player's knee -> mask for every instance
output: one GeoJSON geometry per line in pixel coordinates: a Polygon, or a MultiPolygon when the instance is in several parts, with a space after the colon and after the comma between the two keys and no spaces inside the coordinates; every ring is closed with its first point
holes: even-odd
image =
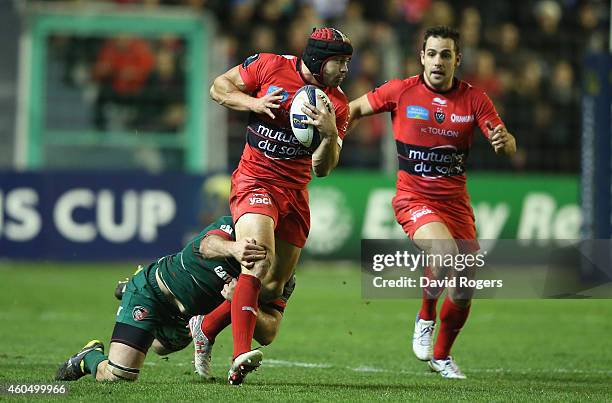
{"type": "Polygon", "coordinates": [[[444,268],[448,268],[446,265],[449,260],[454,259],[454,257],[458,255],[459,251],[456,242],[452,239],[446,239],[442,240],[436,240],[432,243],[431,248],[428,252],[429,258],[429,262],[431,262],[431,266],[434,274],[443,274],[435,271],[444,268]]]}
{"type": "Polygon", "coordinates": [[[473,296],[474,290],[473,288],[464,287],[460,288],[458,287],[456,288],[449,288],[448,293],[449,297],[454,304],[460,307],[464,308],[470,305],[473,296]]]}
{"type": "Polygon", "coordinates": [[[250,271],[251,274],[262,280],[266,275],[268,273],[274,262],[274,253],[268,250],[265,258],[255,263],[253,268],[250,271]]]}
{"type": "Polygon", "coordinates": [[[272,280],[274,281],[269,281],[263,284],[261,289],[259,298],[261,302],[266,303],[271,302],[281,297],[283,292],[284,284],[279,281],[272,280]]]}
{"type": "Polygon", "coordinates": [[[158,355],[162,356],[170,354],[170,353],[174,352],[174,351],[164,346],[159,340],[155,339],[151,345],[151,349],[158,355]]]}
{"type": "Polygon", "coordinates": [[[432,244],[430,253],[434,255],[444,257],[449,255],[454,256],[459,253],[458,247],[454,239],[444,239],[442,240],[435,240],[432,244]]]}

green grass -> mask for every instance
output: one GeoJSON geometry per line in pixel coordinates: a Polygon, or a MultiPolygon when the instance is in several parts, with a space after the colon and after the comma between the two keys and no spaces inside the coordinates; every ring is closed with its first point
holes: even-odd
{"type": "MultiPolygon", "coordinates": [[[[360,292],[360,276],[357,268],[327,264],[309,264],[300,268],[296,291],[289,304],[279,336],[272,345],[264,348],[264,365],[241,387],[229,387],[224,381],[231,353],[231,332],[227,329],[218,338],[213,354],[213,370],[218,379],[210,383],[200,381],[193,373],[190,348],[170,356],[167,361],[150,353],[137,383],[98,384],[90,377],[69,384],[69,399],[88,401],[191,401],[202,400],[225,401],[364,401],[377,400],[406,401],[420,400],[465,401],[588,400],[599,401],[612,400],[612,300],[476,300],[468,321],[452,352],[468,378],[465,382],[449,381],[428,372],[425,364],[414,359],[409,343],[415,313],[420,302],[415,300],[362,300],[360,292]]],[[[0,263],[2,285],[0,295],[0,384],[50,382],[58,365],[93,337],[108,342],[112,330],[117,304],[112,295],[116,280],[130,274],[133,265],[97,265],[19,264],[0,263]]]]}

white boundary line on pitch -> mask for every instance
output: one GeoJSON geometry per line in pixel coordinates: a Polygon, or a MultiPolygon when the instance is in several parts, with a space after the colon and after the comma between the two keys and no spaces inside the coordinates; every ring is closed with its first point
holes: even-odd
{"type": "MultiPolygon", "coordinates": [[[[262,363],[262,367],[291,367],[321,369],[339,369],[365,373],[398,373],[403,374],[429,376],[433,374],[427,370],[421,371],[408,370],[402,369],[396,370],[363,365],[355,367],[343,366],[337,366],[330,364],[270,359],[264,359],[262,363]]],[[[470,368],[465,372],[470,373],[486,373],[509,374],[557,373],[558,374],[585,374],[612,375],[612,370],[595,369],[589,370],[558,368],[549,369],[539,368],[527,368],[519,370],[515,370],[500,368],[470,368]]],[[[178,366],[184,366],[188,364],[182,362],[170,362],[167,364],[178,366]]],[[[151,366],[157,366],[157,362],[146,361],[144,365],[151,366]]],[[[214,364],[213,367],[221,366],[214,364]]]]}
{"type": "MultiPolygon", "coordinates": [[[[512,370],[501,368],[471,368],[465,372],[484,373],[518,373],[522,374],[535,373],[556,373],[579,374],[595,374],[612,375],[612,370],[593,369],[593,370],[568,369],[564,368],[542,369],[527,368],[519,370],[512,370]]],[[[309,363],[270,359],[264,359],[262,366],[268,365],[274,367],[298,367],[313,368],[330,369],[339,367],[328,364],[309,363]]],[[[399,370],[394,370],[369,366],[359,366],[357,367],[343,367],[343,369],[350,370],[356,372],[391,373],[414,374],[418,375],[421,374],[429,375],[421,371],[399,370]]]]}

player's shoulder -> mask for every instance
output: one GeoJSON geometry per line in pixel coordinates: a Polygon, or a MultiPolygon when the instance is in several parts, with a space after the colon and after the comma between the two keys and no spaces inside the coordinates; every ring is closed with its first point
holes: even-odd
{"type": "Polygon", "coordinates": [[[401,82],[399,83],[407,88],[415,87],[422,83],[421,75],[415,75],[402,79],[397,79],[401,82]]]}
{"type": "Polygon", "coordinates": [[[297,61],[297,57],[293,55],[285,55],[270,53],[264,53],[265,57],[278,63],[294,65],[297,61]]]}
{"type": "Polygon", "coordinates": [[[404,78],[395,78],[390,80],[385,83],[385,85],[392,86],[396,89],[400,89],[404,90],[418,87],[422,82],[420,75],[417,75],[404,78]]]}
{"type": "Polygon", "coordinates": [[[477,97],[481,97],[486,96],[486,93],[483,87],[476,86],[464,80],[459,80],[458,85],[458,92],[466,94],[470,96],[477,97]]]}
{"type": "Polygon", "coordinates": [[[297,57],[292,55],[282,55],[271,53],[256,53],[246,58],[242,65],[245,69],[251,64],[256,62],[268,65],[292,65],[297,61],[297,57]]]}
{"type": "Polygon", "coordinates": [[[403,91],[418,87],[420,83],[420,78],[418,75],[405,78],[394,78],[387,81],[377,87],[373,90],[374,92],[381,88],[383,88],[393,92],[399,95],[403,91]]]}

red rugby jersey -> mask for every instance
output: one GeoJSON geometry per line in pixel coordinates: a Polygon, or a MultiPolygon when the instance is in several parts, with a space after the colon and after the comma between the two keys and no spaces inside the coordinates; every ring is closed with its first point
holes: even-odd
{"type": "Polygon", "coordinates": [[[420,196],[437,199],[457,198],[467,196],[465,170],[465,163],[473,138],[473,130],[477,124],[486,135],[486,121],[490,121],[494,127],[503,124],[491,100],[483,91],[472,86],[466,82],[455,79],[452,88],[445,92],[436,92],[425,84],[421,75],[402,80],[398,79],[392,80],[366,94],[370,104],[375,112],[391,112],[393,131],[397,147],[399,166],[397,185],[398,191],[414,193],[420,196]]]}
{"type": "MultiPolygon", "coordinates": [[[[268,115],[251,113],[247,130],[247,141],[238,168],[241,173],[291,188],[304,188],[311,179],[311,162],[314,149],[303,146],[292,133],[289,116],[291,103],[296,92],[307,83],[300,72],[301,60],[294,56],[284,56],[266,53],[249,56],[238,69],[250,95],[259,98],[279,88],[283,89],[280,109],[271,109],[276,118],[272,120],[268,115]]],[[[334,106],[340,146],[347,128],[349,111],[347,98],[340,88],[323,88],[334,106]]]]}

